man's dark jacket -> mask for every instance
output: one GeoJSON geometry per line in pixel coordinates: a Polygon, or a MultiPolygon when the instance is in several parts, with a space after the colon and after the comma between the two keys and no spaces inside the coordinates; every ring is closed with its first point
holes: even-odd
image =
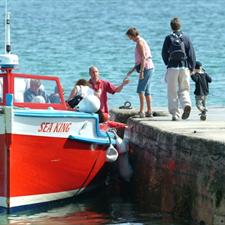
{"type": "Polygon", "coordinates": [[[169,51],[171,44],[171,34],[167,36],[166,35],[162,49],[162,57],[165,64],[166,66],[167,64],[167,68],[176,67],[174,68],[180,67],[184,67],[189,68],[192,72],[195,67],[196,60],[195,53],[193,46],[188,36],[187,36],[180,31],[176,31],[178,32],[173,32],[178,35],[182,34],[182,38],[185,46],[185,50],[187,58],[186,60],[180,61],[179,62],[175,61],[169,61],[169,51]]]}

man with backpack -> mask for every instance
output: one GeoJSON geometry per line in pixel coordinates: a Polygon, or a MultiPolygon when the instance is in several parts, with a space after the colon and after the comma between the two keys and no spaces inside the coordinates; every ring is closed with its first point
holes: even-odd
{"type": "Polygon", "coordinates": [[[171,20],[170,25],[173,33],[169,35],[165,38],[162,50],[162,57],[164,62],[167,67],[167,71],[165,77],[167,83],[167,87],[168,105],[169,112],[172,116],[172,120],[175,121],[179,120],[180,118],[185,119],[189,117],[191,110],[190,87],[190,73],[194,71],[196,61],[195,54],[192,44],[188,36],[187,36],[180,31],[181,25],[179,18],[176,17],[171,20]],[[179,108],[179,102],[183,110],[183,113],[181,117],[179,108]]]}

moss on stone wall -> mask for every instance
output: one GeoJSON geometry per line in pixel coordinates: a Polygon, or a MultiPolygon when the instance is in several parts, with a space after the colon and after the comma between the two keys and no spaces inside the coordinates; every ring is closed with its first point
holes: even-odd
{"type": "Polygon", "coordinates": [[[209,187],[209,192],[214,195],[215,199],[215,203],[216,207],[219,207],[222,200],[224,196],[225,188],[225,174],[221,171],[216,171],[214,177],[210,182],[209,187]]]}
{"type": "Polygon", "coordinates": [[[174,190],[174,202],[175,204],[174,209],[173,211],[176,216],[182,217],[188,219],[190,219],[192,216],[192,210],[197,196],[197,192],[194,184],[185,184],[180,187],[176,187],[174,190]]]}

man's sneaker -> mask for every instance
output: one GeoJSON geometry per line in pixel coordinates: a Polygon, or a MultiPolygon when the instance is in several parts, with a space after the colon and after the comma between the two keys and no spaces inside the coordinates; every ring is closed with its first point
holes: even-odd
{"type": "Polygon", "coordinates": [[[145,118],[145,113],[143,112],[140,112],[136,115],[132,117],[134,118],[145,118]]]}
{"type": "Polygon", "coordinates": [[[184,107],[184,111],[182,115],[182,119],[184,120],[188,118],[190,114],[191,110],[191,106],[187,105],[184,107]]]}
{"type": "Polygon", "coordinates": [[[150,112],[146,112],[145,115],[147,117],[153,117],[153,114],[150,112]]]}
{"type": "Polygon", "coordinates": [[[200,120],[205,121],[206,119],[206,111],[202,111],[202,113],[200,115],[200,120]]]}

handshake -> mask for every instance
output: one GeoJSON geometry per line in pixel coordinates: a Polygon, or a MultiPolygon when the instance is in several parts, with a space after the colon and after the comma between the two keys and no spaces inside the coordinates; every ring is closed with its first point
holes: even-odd
{"type": "Polygon", "coordinates": [[[129,83],[129,78],[128,80],[127,75],[123,80],[123,85],[125,85],[129,83]]]}

